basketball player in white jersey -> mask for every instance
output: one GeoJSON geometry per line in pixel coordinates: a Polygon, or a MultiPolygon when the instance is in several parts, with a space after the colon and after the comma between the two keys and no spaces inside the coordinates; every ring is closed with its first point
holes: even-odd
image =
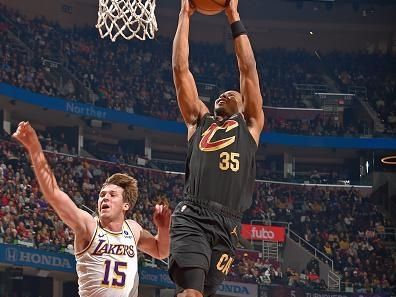
{"type": "Polygon", "coordinates": [[[94,218],[87,212],[78,208],[67,194],[60,189],[44,155],[36,133],[28,122],[21,122],[13,136],[28,150],[35,174],[45,198],[55,210],[59,217],[75,232],[75,243],[74,241],[79,287],[79,293],[81,297],[138,297],[137,248],[155,258],[162,259],[169,256],[169,232],[171,211],[165,206],[156,204],[153,216],[153,221],[158,230],[156,237],[143,229],[136,221],[124,219],[126,212],[132,209],[136,202],[138,193],[137,182],[134,178],[124,174],[115,174],[107,179],[100,190],[98,202],[98,217],[94,218]]]}

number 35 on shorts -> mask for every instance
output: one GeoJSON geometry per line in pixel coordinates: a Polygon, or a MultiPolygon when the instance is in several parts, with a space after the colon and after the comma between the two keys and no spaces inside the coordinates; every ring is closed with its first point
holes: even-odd
{"type": "Polygon", "coordinates": [[[239,153],[231,152],[221,152],[219,158],[220,156],[219,168],[224,171],[229,170],[233,170],[231,171],[236,172],[239,170],[240,166],[239,159],[240,155],[239,153]]]}
{"type": "Polygon", "coordinates": [[[227,254],[222,254],[216,266],[217,270],[221,271],[223,274],[227,275],[229,271],[234,260],[234,258],[233,258],[227,254]]]}

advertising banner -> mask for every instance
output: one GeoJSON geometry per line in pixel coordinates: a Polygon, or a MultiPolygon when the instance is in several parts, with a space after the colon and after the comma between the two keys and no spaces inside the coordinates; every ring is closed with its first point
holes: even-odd
{"type": "Polygon", "coordinates": [[[152,285],[158,287],[170,288],[174,288],[175,286],[173,282],[171,280],[169,276],[167,271],[162,269],[148,267],[144,267],[140,269],[139,270],[139,279],[141,284],[148,285],[152,285]]]}
{"type": "Polygon", "coordinates": [[[217,292],[215,293],[218,295],[228,296],[241,297],[256,297],[258,296],[258,292],[257,284],[247,283],[232,282],[228,281],[224,281],[220,286],[217,292]]]}
{"type": "MultiPolygon", "coordinates": [[[[68,113],[100,120],[134,125],[145,128],[160,131],[176,133],[186,133],[186,127],[184,124],[174,121],[161,120],[156,118],[103,108],[88,104],[81,103],[54,97],[50,97],[38,94],[25,89],[15,87],[4,83],[0,83],[0,94],[6,96],[10,97],[29,104],[33,104],[48,109],[62,111],[68,113]]],[[[393,150],[396,146],[396,139],[392,138],[357,138],[359,137],[310,136],[292,135],[283,133],[267,132],[263,132],[260,137],[260,142],[268,144],[280,144],[292,146],[313,147],[342,148],[387,149],[393,150]]]]}
{"type": "Polygon", "coordinates": [[[58,253],[45,251],[28,247],[9,244],[0,244],[0,262],[5,263],[11,264],[17,266],[25,266],[48,270],[54,270],[67,272],[76,273],[76,262],[74,256],[70,254],[64,253],[58,253]]]}
{"type": "Polygon", "coordinates": [[[285,240],[285,228],[283,227],[267,226],[262,225],[258,225],[242,224],[242,229],[241,234],[245,239],[254,240],[260,240],[276,242],[284,242],[285,240]]]}

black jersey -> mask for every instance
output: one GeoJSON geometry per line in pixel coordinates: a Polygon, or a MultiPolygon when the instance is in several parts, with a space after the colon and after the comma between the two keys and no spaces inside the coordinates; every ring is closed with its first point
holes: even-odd
{"type": "Polygon", "coordinates": [[[214,201],[223,205],[237,212],[241,212],[250,207],[253,191],[256,171],[255,154],[258,146],[249,131],[242,114],[237,114],[221,123],[216,122],[215,117],[209,114],[205,114],[199,121],[195,132],[189,141],[186,165],[186,177],[184,193],[187,197],[200,200],[214,201]]]}

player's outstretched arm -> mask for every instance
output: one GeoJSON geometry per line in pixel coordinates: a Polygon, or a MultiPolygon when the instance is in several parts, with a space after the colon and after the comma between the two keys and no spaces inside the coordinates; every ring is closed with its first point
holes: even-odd
{"type": "Polygon", "coordinates": [[[170,235],[169,235],[171,216],[171,210],[166,206],[156,204],[153,216],[153,221],[157,228],[157,234],[158,235],[154,236],[149,232],[147,230],[141,229],[140,233],[140,237],[138,243],[138,247],[141,251],[146,253],[155,258],[159,259],[163,259],[169,256],[170,244],[170,235]]]}
{"type": "Polygon", "coordinates": [[[238,5],[238,0],[231,0],[225,11],[229,24],[233,27],[234,46],[237,58],[240,75],[240,91],[244,101],[244,116],[250,131],[257,144],[259,143],[259,137],[264,125],[264,115],[262,107],[262,97],[260,89],[258,73],[256,67],[256,63],[253,51],[249,39],[243,26],[240,22],[239,14],[237,9],[238,5]]]}
{"type": "Polygon", "coordinates": [[[176,92],[179,107],[188,129],[188,139],[194,133],[196,124],[199,118],[209,111],[208,110],[204,103],[199,99],[196,84],[193,76],[189,68],[189,40],[188,42],[189,35],[190,17],[194,11],[189,0],[181,0],[181,7],[176,34],[173,41],[172,62],[173,76],[176,92]]]}
{"type": "Polygon", "coordinates": [[[76,236],[87,235],[90,237],[96,225],[94,218],[88,213],[78,208],[67,194],[60,190],[54,175],[47,162],[35,131],[28,122],[20,122],[16,132],[12,136],[20,142],[25,147],[29,154],[37,180],[38,180],[40,188],[45,198],[54,209],[61,219],[63,221],[76,233],[76,236]]]}

